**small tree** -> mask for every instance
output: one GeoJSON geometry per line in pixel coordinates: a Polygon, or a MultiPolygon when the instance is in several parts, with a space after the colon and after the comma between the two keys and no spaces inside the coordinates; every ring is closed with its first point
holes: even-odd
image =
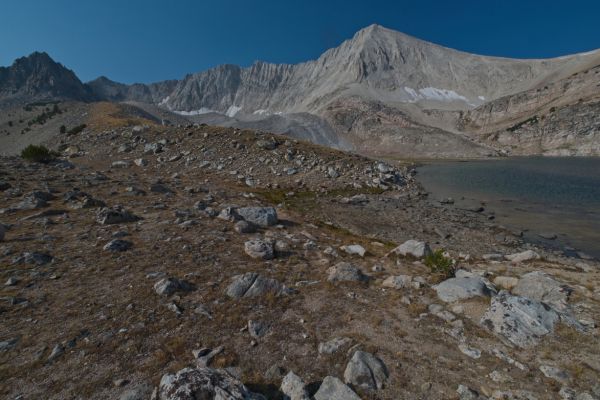
{"type": "Polygon", "coordinates": [[[62,134],[66,133],[66,127],[65,125],[61,125],[59,129],[60,133],[62,134]]]}

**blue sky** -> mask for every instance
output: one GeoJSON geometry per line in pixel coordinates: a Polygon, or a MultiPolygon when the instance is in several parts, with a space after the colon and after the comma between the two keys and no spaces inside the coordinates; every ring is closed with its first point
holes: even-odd
{"type": "Polygon", "coordinates": [[[14,59],[37,50],[46,51],[56,60],[74,70],[84,82],[102,75],[121,82],[148,82],[177,78],[224,63],[248,65],[257,60],[281,63],[294,63],[316,58],[326,49],[336,46],[361,28],[376,23],[433,42],[468,52],[509,57],[530,58],[552,57],[600,48],[600,1],[466,0],[462,1],[298,0],[215,0],[211,1],[191,0],[51,0],[3,0],[0,30],[0,65],[10,65],[14,59]]]}

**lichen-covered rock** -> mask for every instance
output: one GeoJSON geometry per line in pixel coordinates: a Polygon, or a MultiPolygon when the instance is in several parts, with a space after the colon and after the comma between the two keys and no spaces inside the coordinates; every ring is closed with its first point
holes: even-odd
{"type": "Polygon", "coordinates": [[[399,246],[395,248],[392,252],[403,256],[411,256],[417,258],[423,258],[432,253],[431,249],[427,243],[415,240],[408,240],[399,246]]]}
{"type": "Polygon", "coordinates": [[[463,277],[451,278],[444,281],[437,285],[433,286],[433,289],[436,290],[438,297],[443,301],[449,303],[478,296],[482,297],[489,296],[493,293],[483,279],[479,277],[471,276],[473,277],[463,277]]]}
{"type": "Polygon", "coordinates": [[[251,257],[257,259],[269,260],[274,258],[274,250],[272,244],[263,240],[256,239],[245,242],[244,249],[246,253],[251,257]]]}
{"type": "Polygon", "coordinates": [[[233,282],[227,288],[226,293],[229,297],[236,298],[261,296],[270,293],[275,295],[279,295],[287,293],[287,288],[277,280],[268,278],[253,272],[249,272],[242,275],[238,275],[233,278],[233,282]]]}
{"type": "Polygon", "coordinates": [[[227,400],[264,400],[263,396],[251,392],[237,379],[224,370],[219,370],[208,368],[186,368],[174,374],[165,374],[161,379],[157,392],[157,400],[198,400],[202,399],[227,400]]]}
{"type": "Polygon", "coordinates": [[[316,400],[361,400],[360,398],[354,391],[338,378],[330,376],[327,376],[323,381],[317,392],[315,393],[314,398],[316,400]]]}
{"type": "Polygon", "coordinates": [[[179,291],[187,291],[192,289],[191,285],[188,283],[175,278],[164,278],[159,281],[154,285],[154,289],[157,294],[165,296],[169,296],[179,291]]]}
{"type": "Polygon", "coordinates": [[[371,390],[382,389],[389,376],[387,368],[383,361],[369,353],[361,351],[356,351],[347,365],[344,374],[345,382],[361,388],[371,390]]]}
{"type": "Polygon", "coordinates": [[[492,298],[490,307],[481,318],[481,323],[490,330],[504,337],[514,344],[520,347],[530,347],[536,345],[541,337],[552,332],[555,326],[560,320],[559,314],[549,306],[543,303],[520,296],[513,296],[502,290],[498,295],[492,298]]]}
{"type": "Polygon", "coordinates": [[[383,281],[382,286],[385,287],[397,289],[403,289],[410,288],[412,283],[412,277],[408,275],[401,275],[397,276],[391,276],[387,278],[383,281]]]}
{"type": "Polygon", "coordinates": [[[271,207],[244,207],[238,208],[235,211],[240,217],[249,222],[262,227],[266,227],[274,225],[278,223],[278,217],[275,208],[271,207]]]}
{"type": "Polygon", "coordinates": [[[333,283],[338,282],[363,282],[368,280],[368,277],[357,267],[352,264],[345,262],[340,262],[328,269],[328,281],[333,283]]]}
{"type": "Polygon", "coordinates": [[[99,211],[96,218],[98,223],[105,225],[127,223],[138,221],[140,218],[131,213],[123,208],[124,207],[116,206],[112,208],[104,208],[99,211]]]}

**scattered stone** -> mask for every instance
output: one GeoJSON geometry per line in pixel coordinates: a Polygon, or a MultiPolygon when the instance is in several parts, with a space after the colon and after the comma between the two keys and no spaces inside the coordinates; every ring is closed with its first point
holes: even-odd
{"type": "Polygon", "coordinates": [[[111,168],[115,168],[119,169],[124,168],[128,168],[131,166],[131,162],[123,160],[120,160],[112,162],[111,167],[111,168]]]}
{"type": "Polygon", "coordinates": [[[505,291],[501,291],[498,295],[492,298],[490,307],[481,318],[481,324],[497,334],[501,335],[507,339],[512,343],[520,347],[530,347],[537,344],[540,337],[552,332],[556,323],[558,322],[560,318],[557,312],[547,305],[524,297],[514,296],[505,291]]]}
{"type": "Polygon", "coordinates": [[[53,261],[53,257],[49,255],[44,253],[34,252],[27,252],[12,260],[14,264],[34,264],[40,266],[45,265],[53,261]]]}
{"type": "Polygon", "coordinates": [[[185,400],[208,399],[239,400],[264,400],[263,396],[255,394],[249,391],[240,381],[224,370],[218,370],[210,368],[186,368],[174,374],[166,374],[162,377],[157,390],[157,400],[185,400]]]}
{"type": "Polygon", "coordinates": [[[412,287],[412,277],[408,275],[400,275],[398,276],[391,276],[387,278],[383,281],[382,286],[385,287],[397,289],[406,289],[412,287]]]}
{"type": "Polygon", "coordinates": [[[105,225],[114,224],[129,223],[138,221],[140,218],[129,212],[120,206],[116,206],[112,208],[103,208],[98,212],[96,220],[101,224],[105,225]]]}
{"type": "Polygon", "coordinates": [[[258,259],[269,260],[274,258],[274,251],[273,246],[271,243],[258,239],[252,240],[246,242],[244,247],[246,254],[253,258],[258,259]]]}
{"type": "Polygon", "coordinates": [[[470,347],[464,343],[460,343],[458,347],[461,352],[471,358],[475,359],[479,359],[481,356],[481,351],[477,349],[470,347]]]}
{"type": "Polygon", "coordinates": [[[461,385],[458,386],[457,390],[460,400],[480,400],[481,398],[478,392],[468,387],[461,384],[461,385]]]}
{"type": "Polygon", "coordinates": [[[151,397],[152,391],[152,387],[145,384],[141,384],[131,388],[129,388],[120,395],[119,400],[146,400],[151,397]]]}
{"type": "Polygon", "coordinates": [[[284,377],[284,378],[281,384],[280,391],[284,394],[283,399],[286,400],[310,400],[310,396],[306,388],[306,385],[302,379],[291,371],[284,377]]]}
{"type": "Polygon", "coordinates": [[[139,158],[134,160],[135,165],[140,167],[144,167],[148,165],[148,161],[146,159],[142,158],[139,158]]]}
{"type": "Polygon", "coordinates": [[[319,354],[325,355],[329,355],[333,354],[337,352],[344,347],[348,346],[352,343],[352,339],[345,337],[338,337],[330,340],[326,342],[319,344],[318,349],[319,354]]]}
{"type": "Polygon", "coordinates": [[[340,247],[340,249],[350,255],[359,255],[360,257],[364,257],[366,251],[361,245],[355,244],[353,245],[345,245],[340,247]]]}
{"type": "Polygon", "coordinates": [[[356,351],[347,366],[344,373],[344,379],[346,383],[369,390],[382,389],[389,376],[387,368],[383,362],[375,356],[369,353],[361,351],[356,351]]]}
{"type": "Polygon", "coordinates": [[[5,283],[5,286],[15,286],[19,281],[19,279],[15,277],[11,276],[12,277],[9,277],[5,283]]]}
{"type": "Polygon", "coordinates": [[[150,186],[150,191],[154,193],[166,194],[170,194],[174,192],[173,191],[165,185],[161,183],[155,183],[150,186]]]}
{"type": "Polygon", "coordinates": [[[344,282],[348,281],[359,282],[363,282],[368,280],[368,277],[357,267],[347,262],[340,262],[333,266],[328,269],[328,281],[333,283],[338,282],[344,282]]]}
{"type": "Polygon", "coordinates": [[[540,259],[540,255],[532,250],[526,250],[526,251],[509,255],[506,255],[505,258],[515,264],[540,259]]]}
{"type": "Polygon", "coordinates": [[[179,291],[187,291],[191,290],[191,285],[184,281],[179,280],[175,278],[163,278],[154,285],[154,289],[156,293],[162,296],[169,296],[179,291]]]}
{"type": "Polygon", "coordinates": [[[324,379],[318,391],[315,393],[314,398],[316,400],[361,400],[360,398],[354,391],[338,378],[330,376],[324,377],[324,379]]]}
{"type": "Polygon", "coordinates": [[[234,230],[238,233],[243,234],[254,233],[257,231],[257,227],[254,224],[244,220],[243,220],[236,222],[234,225],[234,230]]]}
{"type": "Polygon", "coordinates": [[[242,275],[238,275],[233,278],[233,282],[228,287],[226,293],[229,297],[236,298],[261,296],[270,293],[277,295],[287,294],[288,290],[286,287],[276,280],[263,277],[263,276],[253,272],[249,272],[242,275]]]}
{"type": "Polygon", "coordinates": [[[276,210],[272,207],[243,207],[235,209],[235,211],[240,217],[246,221],[261,227],[266,227],[275,225],[278,223],[278,219],[276,210]]]}
{"type": "Polygon", "coordinates": [[[56,344],[50,354],[47,360],[49,362],[51,362],[55,360],[61,356],[64,352],[65,351],[64,347],[60,344],[56,344]]]}
{"type": "Polygon", "coordinates": [[[133,245],[133,243],[125,240],[117,239],[113,239],[102,248],[106,251],[118,252],[122,252],[130,249],[133,245]]]}
{"type": "Polygon", "coordinates": [[[249,320],[247,326],[248,332],[250,336],[256,339],[263,338],[261,337],[265,336],[268,331],[269,327],[264,323],[259,321],[249,320]]]}
{"type": "Polygon", "coordinates": [[[432,287],[436,291],[438,296],[443,302],[451,303],[456,301],[463,300],[478,296],[483,297],[487,297],[494,293],[488,286],[482,278],[473,276],[474,277],[465,277],[451,278],[440,283],[432,287]]]}
{"type": "Polygon", "coordinates": [[[423,258],[428,255],[432,254],[431,249],[427,243],[419,241],[413,240],[409,240],[392,250],[392,254],[393,253],[404,256],[411,256],[418,259],[423,258]]]}
{"type": "Polygon", "coordinates": [[[570,379],[570,378],[567,372],[559,368],[551,366],[546,365],[542,365],[539,369],[547,378],[553,379],[559,382],[563,383],[567,383],[570,379]]]}

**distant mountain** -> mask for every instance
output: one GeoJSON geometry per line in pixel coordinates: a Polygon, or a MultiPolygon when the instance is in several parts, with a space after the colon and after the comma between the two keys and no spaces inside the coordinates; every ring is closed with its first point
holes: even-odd
{"type": "Polygon", "coordinates": [[[61,64],[54,61],[46,52],[35,52],[28,56],[17,59],[10,67],[0,67],[0,101],[7,102],[12,102],[56,99],[88,101],[94,98],[92,91],[78,79],[74,72],[66,68],[61,64]]]}
{"type": "Polygon", "coordinates": [[[46,54],[36,53],[0,70],[0,102],[5,98],[49,97],[146,103],[197,122],[270,130],[368,154],[408,157],[458,157],[495,155],[500,151],[509,154],[600,154],[600,132],[596,116],[600,110],[599,90],[600,76],[595,68],[600,65],[600,51],[542,60],[522,60],[475,55],[443,47],[374,24],[356,33],[354,37],[327,51],[317,59],[294,65],[257,62],[246,68],[234,65],[223,65],[176,80],[147,84],[124,85],[102,77],[83,85],[72,72],[53,62],[46,54]],[[583,112],[587,117],[580,124],[575,117],[583,112]],[[533,125],[529,122],[543,119],[543,123],[533,125]],[[552,109],[552,118],[544,119],[552,109]],[[568,112],[554,112],[564,107],[568,112]],[[516,137],[526,127],[527,133],[516,137]],[[578,134],[568,133],[575,128],[578,134]]]}

